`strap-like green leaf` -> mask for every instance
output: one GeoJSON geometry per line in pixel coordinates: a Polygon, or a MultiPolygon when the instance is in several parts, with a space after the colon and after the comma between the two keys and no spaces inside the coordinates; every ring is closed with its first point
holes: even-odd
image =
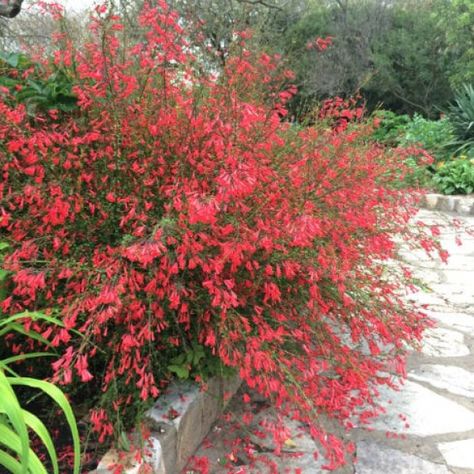
{"type": "Polygon", "coordinates": [[[27,311],[18,313],[2,320],[0,318],[0,326],[7,325],[19,319],[23,319],[42,320],[55,324],[61,327],[64,327],[64,323],[58,319],[40,312],[32,312],[27,311]]]}
{"type": "Polygon", "coordinates": [[[0,361],[0,364],[7,365],[17,362],[20,362],[24,360],[33,358],[42,357],[56,357],[57,355],[52,353],[46,352],[35,352],[33,353],[22,354],[15,356],[14,356],[4,359],[0,361]]]}
{"type": "Polygon", "coordinates": [[[0,465],[4,466],[11,474],[20,474],[24,472],[22,467],[20,463],[9,454],[1,450],[0,451],[0,465]]]}
{"type": "Polygon", "coordinates": [[[23,377],[7,377],[8,381],[13,385],[21,385],[39,389],[50,396],[61,409],[65,416],[71,431],[73,440],[74,460],[74,474],[79,474],[80,464],[80,440],[76,420],[70,404],[61,390],[51,383],[35,379],[23,377]]]}
{"type": "MultiPolygon", "coordinates": [[[[23,416],[22,410],[20,405],[7,377],[5,375],[1,369],[0,372],[0,407],[8,418],[14,431],[18,434],[19,444],[17,451],[20,456],[20,461],[23,466],[28,466],[29,450],[29,440],[27,428],[23,416]]],[[[0,424],[0,428],[4,427],[6,430],[6,426],[0,424]]],[[[0,435],[0,442],[2,442],[2,438],[0,435]]],[[[4,438],[3,439],[8,440],[8,438],[4,438]]]]}
{"type": "MultiPolygon", "coordinates": [[[[0,424],[0,443],[6,446],[10,449],[20,454],[23,448],[22,441],[18,435],[12,430],[6,426],[0,424]]],[[[24,457],[20,457],[20,462],[23,468],[22,472],[28,473],[28,470],[36,474],[48,474],[45,468],[33,450],[28,445],[28,453],[27,462],[24,457]]]]}
{"type": "MultiPolygon", "coordinates": [[[[0,337],[7,333],[14,331],[18,333],[26,336],[29,338],[34,339],[47,345],[51,343],[35,331],[26,331],[22,325],[16,322],[12,322],[7,326],[3,328],[0,332],[0,337]]],[[[1,326],[1,321],[0,324],[1,326]]]]}
{"type": "Polygon", "coordinates": [[[33,414],[25,410],[23,410],[24,419],[29,428],[33,430],[41,440],[46,448],[50,457],[52,463],[54,474],[58,474],[59,472],[57,456],[53,441],[46,427],[42,421],[37,417],[33,414]]]}

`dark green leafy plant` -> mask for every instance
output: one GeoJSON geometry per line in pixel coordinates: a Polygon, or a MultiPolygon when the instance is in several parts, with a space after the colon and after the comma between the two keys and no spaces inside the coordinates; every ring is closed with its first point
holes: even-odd
{"type": "Polygon", "coordinates": [[[446,112],[449,121],[453,129],[454,135],[454,139],[449,142],[449,148],[453,149],[455,154],[460,154],[465,153],[472,154],[474,149],[474,87],[470,84],[464,84],[461,88],[456,91],[454,104],[452,102],[446,112]]]}
{"type": "Polygon", "coordinates": [[[474,192],[474,160],[470,160],[465,158],[459,158],[445,163],[438,167],[436,173],[433,178],[434,183],[441,193],[449,195],[454,194],[469,194],[474,192]]]}
{"type": "Polygon", "coordinates": [[[52,72],[45,74],[38,63],[32,63],[26,55],[19,53],[0,54],[0,86],[6,89],[11,96],[11,102],[25,104],[29,115],[33,116],[38,112],[42,111],[57,110],[68,113],[77,109],[77,99],[72,92],[72,81],[65,70],[54,68],[52,72]],[[26,73],[27,69],[32,72],[26,73]]]}

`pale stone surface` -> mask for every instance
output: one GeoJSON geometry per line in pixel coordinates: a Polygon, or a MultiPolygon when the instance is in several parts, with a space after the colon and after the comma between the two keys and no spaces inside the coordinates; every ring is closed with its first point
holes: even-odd
{"type": "Polygon", "coordinates": [[[134,458],[134,453],[119,458],[117,450],[109,450],[100,462],[93,474],[109,474],[113,471],[108,467],[114,464],[120,464],[124,466],[124,474],[138,474],[144,471],[144,465],[151,466],[153,474],[174,474],[181,471],[188,459],[206,436],[212,424],[216,419],[225,405],[224,392],[231,397],[239,387],[241,382],[237,376],[227,380],[217,377],[208,381],[208,391],[202,391],[198,385],[189,381],[173,382],[146,415],[152,432],[144,453],[144,462],[137,462],[134,458]]]}
{"type": "Polygon", "coordinates": [[[448,312],[444,313],[432,311],[426,311],[427,315],[445,325],[457,330],[468,334],[474,337],[474,316],[469,315],[462,313],[454,313],[448,312]]]}
{"type": "Polygon", "coordinates": [[[443,474],[449,474],[448,469],[443,465],[430,462],[413,455],[405,453],[401,451],[389,448],[377,443],[362,441],[357,443],[357,461],[355,470],[356,474],[443,474]]]}
{"type": "MultiPolygon", "coordinates": [[[[264,428],[269,426],[269,424],[274,425],[279,423],[274,408],[263,410],[254,416],[248,428],[250,440],[256,445],[266,450],[273,451],[276,447],[273,437],[268,434],[268,429],[264,428]],[[257,436],[255,432],[265,433],[266,437],[257,436]]],[[[284,447],[284,451],[313,453],[317,450],[317,446],[313,439],[309,436],[301,423],[295,420],[285,417],[283,421],[285,427],[288,432],[288,441],[284,447]]]]}
{"type": "Polygon", "coordinates": [[[376,430],[393,432],[421,436],[426,436],[467,431],[474,429],[474,413],[460,405],[412,381],[407,381],[399,392],[386,388],[381,388],[380,402],[388,411],[372,422],[371,426],[376,430]],[[400,415],[406,416],[407,420],[402,419],[400,415]]]}
{"type": "Polygon", "coordinates": [[[456,212],[460,214],[468,216],[469,215],[474,213],[474,199],[471,199],[467,198],[465,199],[459,199],[456,204],[455,209],[456,212]]]}
{"type": "Polygon", "coordinates": [[[186,412],[186,411],[199,395],[199,388],[196,384],[189,382],[176,382],[169,387],[164,396],[159,397],[155,405],[147,412],[146,416],[154,421],[155,423],[172,424],[178,429],[183,416],[186,412]]]}
{"type": "Polygon", "coordinates": [[[438,295],[432,292],[426,292],[421,291],[409,294],[407,299],[412,302],[416,303],[418,305],[441,305],[445,304],[445,300],[438,295]]]}
{"type": "Polygon", "coordinates": [[[455,211],[460,214],[465,215],[470,215],[474,214],[474,206],[464,203],[459,202],[456,206],[455,211]]]}
{"type": "Polygon", "coordinates": [[[414,380],[426,382],[434,387],[446,390],[452,393],[464,396],[474,398],[474,373],[459,367],[454,366],[436,365],[431,365],[425,364],[409,372],[409,378],[414,380]]]}
{"type": "Polygon", "coordinates": [[[438,448],[449,466],[462,468],[474,470],[474,439],[468,439],[459,441],[440,443],[438,444],[438,448]]]}
{"type": "Polygon", "coordinates": [[[437,209],[442,211],[453,212],[455,209],[457,203],[457,199],[455,197],[447,196],[440,196],[438,200],[437,207],[437,209]]]}
{"type": "MultiPolygon", "coordinates": [[[[276,472],[270,470],[269,463],[274,463],[278,473],[295,472],[295,469],[300,469],[300,474],[321,474],[329,472],[321,468],[325,463],[325,461],[320,455],[317,460],[312,454],[306,453],[294,453],[296,454],[279,456],[272,454],[265,454],[261,456],[262,460],[260,461],[256,461],[254,465],[250,467],[244,466],[225,471],[226,473],[239,474],[263,474],[272,472],[276,472]],[[265,458],[267,462],[263,461],[265,458]]],[[[439,474],[444,474],[444,472],[440,472],[439,474]]]]}
{"type": "Polygon", "coordinates": [[[474,304],[474,284],[466,280],[466,274],[464,277],[465,279],[464,284],[452,284],[448,283],[436,284],[431,285],[431,288],[436,294],[441,295],[452,305],[474,304]]]}
{"type": "Polygon", "coordinates": [[[446,283],[454,285],[458,285],[460,287],[464,287],[464,286],[473,288],[474,282],[470,282],[470,281],[466,279],[466,272],[453,270],[448,270],[443,273],[446,283]]]}
{"type": "Polygon", "coordinates": [[[154,474],[167,474],[164,464],[160,442],[152,436],[148,440],[143,453],[143,460],[138,462],[135,456],[135,452],[128,453],[124,456],[119,454],[117,450],[113,449],[109,450],[101,460],[97,468],[92,474],[111,474],[114,470],[114,466],[121,465],[124,467],[123,474],[140,474],[145,472],[146,468],[151,468],[154,474]]]}
{"type": "Polygon", "coordinates": [[[427,329],[422,344],[422,353],[429,356],[436,357],[459,357],[468,355],[470,352],[468,347],[464,343],[464,335],[460,332],[439,327],[427,329]]]}
{"type": "Polygon", "coordinates": [[[436,209],[438,201],[439,195],[435,194],[426,194],[424,197],[424,203],[427,208],[431,210],[436,209]]]}

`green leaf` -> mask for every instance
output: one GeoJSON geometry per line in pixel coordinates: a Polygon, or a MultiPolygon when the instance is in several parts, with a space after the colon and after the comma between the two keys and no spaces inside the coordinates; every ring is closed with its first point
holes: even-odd
{"type": "Polygon", "coordinates": [[[28,359],[40,357],[56,357],[57,354],[46,352],[36,352],[32,353],[21,354],[4,359],[0,361],[0,369],[2,368],[12,374],[16,374],[12,369],[7,366],[16,362],[20,362],[28,359]]]}
{"type": "MultiPolygon", "coordinates": [[[[39,334],[34,331],[26,331],[22,325],[18,323],[12,323],[0,330],[0,337],[7,333],[13,331],[31,338],[43,343],[43,344],[48,345],[51,343],[39,334]]],[[[1,327],[1,320],[0,325],[1,327]]]]}
{"type": "Polygon", "coordinates": [[[24,472],[22,467],[20,463],[9,454],[1,450],[0,451],[0,465],[4,466],[8,471],[9,472],[13,474],[20,474],[24,472]]]}
{"type": "Polygon", "coordinates": [[[0,59],[1,59],[9,65],[14,68],[18,66],[20,58],[20,54],[18,53],[11,53],[7,55],[4,54],[0,54],[0,59]]]}
{"type": "Polygon", "coordinates": [[[29,442],[27,445],[27,450],[28,454],[26,458],[22,456],[23,446],[23,440],[13,430],[4,425],[0,425],[0,442],[8,448],[20,455],[20,462],[22,466],[22,470],[21,472],[26,474],[29,472],[36,474],[48,474],[45,468],[37,456],[31,448],[29,448],[29,442]]]}
{"type": "Polygon", "coordinates": [[[47,450],[50,457],[53,468],[54,474],[59,474],[59,469],[57,456],[54,444],[48,431],[46,427],[42,421],[37,417],[33,414],[23,409],[23,413],[26,424],[34,431],[41,440],[47,450]]]}
{"type": "Polygon", "coordinates": [[[8,381],[13,385],[21,385],[39,389],[51,397],[54,401],[61,409],[65,416],[72,434],[74,455],[74,474],[79,474],[80,470],[80,441],[79,434],[75,417],[71,407],[63,392],[57,387],[51,383],[31,378],[21,377],[14,378],[8,377],[8,381]]]}
{"type": "MultiPolygon", "coordinates": [[[[9,420],[13,429],[18,435],[18,448],[14,450],[19,454],[21,464],[25,467],[29,461],[29,438],[21,407],[7,377],[5,375],[1,369],[0,371],[0,408],[3,413],[5,413],[9,420]]],[[[0,442],[9,440],[10,438],[0,435],[0,442]]],[[[0,424],[0,428],[8,428],[4,425],[0,424]]],[[[26,468],[23,472],[27,473],[26,468]]]]}
{"type": "Polygon", "coordinates": [[[167,366],[168,370],[176,374],[179,378],[184,379],[190,378],[189,377],[189,370],[184,366],[172,365],[167,366]]]}
{"type": "Polygon", "coordinates": [[[16,321],[19,319],[23,319],[42,320],[52,323],[61,327],[64,327],[64,323],[60,320],[51,316],[49,316],[41,312],[36,312],[38,311],[32,312],[27,311],[16,314],[4,319],[0,319],[0,326],[4,326],[16,321]]]}

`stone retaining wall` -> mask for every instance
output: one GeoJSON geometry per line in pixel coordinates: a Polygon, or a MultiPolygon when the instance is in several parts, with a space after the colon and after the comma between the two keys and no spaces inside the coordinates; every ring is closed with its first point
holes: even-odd
{"type": "Polygon", "coordinates": [[[439,194],[430,193],[426,194],[421,204],[422,207],[431,210],[435,210],[454,213],[466,216],[474,215],[474,195],[465,195],[447,196],[439,194]]]}
{"type": "Polygon", "coordinates": [[[143,460],[138,462],[135,458],[135,453],[120,453],[114,449],[109,450],[101,460],[96,470],[89,474],[111,474],[115,465],[120,464],[124,466],[123,474],[138,474],[146,472],[151,472],[155,474],[178,474],[186,465],[189,459],[206,436],[214,423],[220,415],[228,402],[238,389],[241,383],[238,377],[226,379],[216,377],[210,380],[206,391],[201,390],[197,384],[190,382],[174,382],[146,414],[146,422],[152,432],[143,451],[143,460]],[[152,471],[146,470],[145,465],[151,467],[152,471]]]}

